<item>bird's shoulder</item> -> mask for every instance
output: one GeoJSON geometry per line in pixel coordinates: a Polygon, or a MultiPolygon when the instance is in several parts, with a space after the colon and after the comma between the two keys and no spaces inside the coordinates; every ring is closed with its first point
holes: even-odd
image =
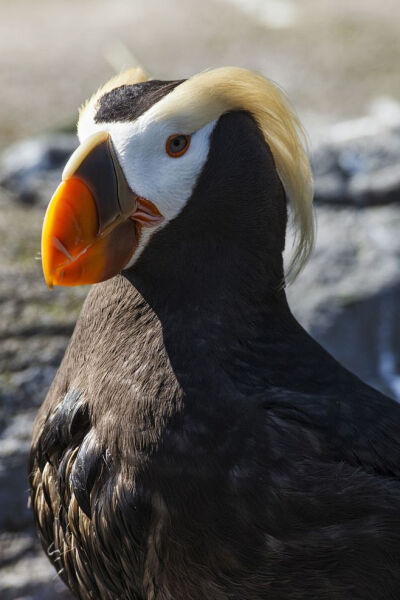
{"type": "Polygon", "coordinates": [[[270,435],[284,439],[287,448],[293,436],[295,448],[302,442],[312,444],[313,451],[331,461],[344,461],[356,467],[360,467],[369,472],[398,478],[400,474],[400,405],[395,401],[358,380],[357,385],[349,389],[328,390],[324,393],[309,393],[280,389],[269,391],[259,405],[265,412],[266,426],[270,435]]]}

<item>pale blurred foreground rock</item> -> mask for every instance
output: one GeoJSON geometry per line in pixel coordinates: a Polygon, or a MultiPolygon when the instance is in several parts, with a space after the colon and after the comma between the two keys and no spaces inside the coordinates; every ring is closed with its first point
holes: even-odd
{"type": "Polygon", "coordinates": [[[328,128],[324,135],[319,134],[313,157],[313,169],[315,176],[315,203],[320,204],[370,206],[400,201],[400,103],[390,98],[379,98],[372,104],[370,114],[364,117],[339,123],[328,128]]]}
{"type": "Polygon", "coordinates": [[[54,190],[61,180],[62,171],[69,157],[78,145],[77,135],[66,134],[51,134],[18,142],[6,149],[0,157],[0,186],[14,195],[17,201],[29,204],[39,204],[45,207],[54,190]]]}
{"type": "Polygon", "coordinates": [[[32,423],[37,410],[44,398],[64,352],[82,302],[87,290],[77,289],[48,291],[44,283],[37,254],[40,247],[40,231],[44,208],[16,201],[14,197],[0,192],[0,236],[1,242],[0,265],[0,527],[0,600],[66,600],[71,597],[56,575],[41,549],[34,531],[31,512],[28,506],[27,457],[30,443],[32,423]]]}
{"type": "Polygon", "coordinates": [[[289,301],[294,312],[306,329],[328,350],[346,366],[372,385],[400,400],[400,203],[359,209],[352,207],[343,208],[317,207],[317,243],[312,259],[295,283],[288,288],[289,301]]]}
{"type": "Polygon", "coordinates": [[[315,197],[317,224],[317,239],[315,251],[308,266],[288,292],[289,299],[296,315],[316,339],[347,367],[372,385],[400,400],[400,104],[392,99],[381,98],[374,103],[368,116],[334,125],[320,139],[314,150],[312,159],[315,176],[315,197]]]}

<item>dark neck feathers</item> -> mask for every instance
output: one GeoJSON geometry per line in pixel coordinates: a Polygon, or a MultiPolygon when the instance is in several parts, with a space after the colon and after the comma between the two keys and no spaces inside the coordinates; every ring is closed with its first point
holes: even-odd
{"type": "Polygon", "coordinates": [[[272,155],[252,117],[248,113],[236,112],[222,116],[212,135],[208,160],[190,200],[178,217],[154,236],[138,261],[124,276],[138,290],[162,324],[164,343],[175,372],[185,385],[197,386],[207,379],[209,386],[216,385],[215,392],[231,392],[233,387],[256,392],[270,386],[293,385],[293,368],[299,370],[295,385],[313,387],[318,377],[306,382],[302,381],[301,372],[309,379],[311,356],[327,356],[296,322],[289,309],[282,283],[284,278],[282,257],[287,219],[285,194],[276,170],[272,155]]]}
{"type": "MultiPolygon", "coordinates": [[[[282,252],[284,245],[286,222],[285,196],[272,157],[253,119],[247,113],[230,113],[221,118],[214,131],[208,160],[190,200],[178,217],[154,236],[135,265],[121,276],[93,288],[82,314],[71,349],[82,362],[82,383],[86,378],[86,371],[102,372],[105,364],[113,378],[107,389],[109,400],[119,411],[121,380],[135,383],[134,389],[127,383],[123,404],[135,388],[138,392],[132,397],[137,421],[138,406],[144,402],[141,412],[147,419],[148,411],[143,390],[154,389],[153,410],[169,410],[175,401],[177,390],[186,403],[208,405],[212,412],[219,400],[233,404],[240,398],[256,397],[277,389],[303,393],[312,393],[327,389],[332,381],[338,386],[344,370],[305,333],[289,311],[283,286],[282,252]]],[[[92,395],[97,395],[97,382],[92,395]]]]}

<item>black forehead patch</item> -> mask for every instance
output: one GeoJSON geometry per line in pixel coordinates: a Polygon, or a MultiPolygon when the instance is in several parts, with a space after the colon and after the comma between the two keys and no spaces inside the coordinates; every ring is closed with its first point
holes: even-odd
{"type": "Polygon", "coordinates": [[[144,82],[130,85],[123,85],[112,90],[103,95],[99,102],[99,107],[94,119],[96,123],[118,121],[133,121],[149,109],[154,104],[185,80],[164,81],[158,80],[152,80],[144,82]]]}

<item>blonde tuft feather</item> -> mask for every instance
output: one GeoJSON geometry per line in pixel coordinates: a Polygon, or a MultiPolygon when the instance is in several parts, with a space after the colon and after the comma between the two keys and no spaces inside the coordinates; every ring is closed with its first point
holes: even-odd
{"type": "Polygon", "coordinates": [[[305,134],[299,121],[285,94],[273,82],[262,76],[246,69],[234,67],[222,67],[195,75],[181,84],[150,109],[152,118],[169,119],[176,123],[177,131],[184,133],[191,133],[230,110],[245,110],[250,112],[256,120],[272,152],[277,170],[291,205],[295,238],[293,255],[287,273],[287,282],[293,281],[308,260],[314,244],[314,222],[312,205],[313,195],[313,179],[307,152],[305,134]]]}

